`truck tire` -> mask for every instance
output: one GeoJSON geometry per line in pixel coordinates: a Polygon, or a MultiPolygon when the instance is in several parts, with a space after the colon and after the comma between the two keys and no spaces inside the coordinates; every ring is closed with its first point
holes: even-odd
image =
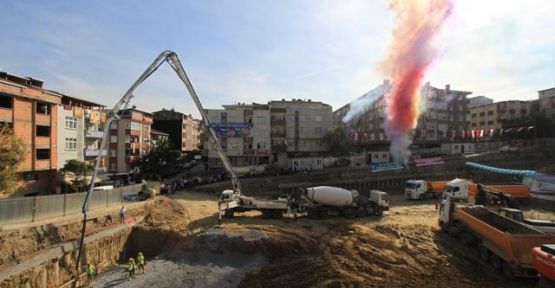
{"type": "Polygon", "coordinates": [[[346,218],[351,219],[356,217],[357,213],[357,211],[353,208],[345,208],[342,212],[343,216],[346,218]]]}
{"type": "Polygon", "coordinates": [[[511,279],[512,279],[515,277],[513,269],[509,262],[505,261],[503,261],[502,266],[502,271],[506,278],[511,279]]]}
{"type": "Polygon", "coordinates": [[[312,219],[316,219],[319,218],[319,211],[315,209],[311,208],[310,207],[307,211],[307,217],[312,219]]]}
{"type": "Polygon", "coordinates": [[[362,208],[364,207],[359,207],[357,210],[357,217],[362,218],[366,216],[366,209],[362,208]]]}
{"type": "Polygon", "coordinates": [[[489,249],[484,246],[479,246],[479,249],[478,247],[480,257],[483,261],[487,263],[489,260],[490,254],[489,249]]]}
{"type": "Polygon", "coordinates": [[[383,214],[384,210],[380,207],[376,207],[374,210],[375,212],[373,213],[377,216],[381,216],[379,217],[383,216],[383,214]]]}
{"type": "Polygon", "coordinates": [[[229,209],[225,211],[224,216],[224,217],[228,219],[232,219],[234,216],[234,210],[230,209],[229,209]]]}

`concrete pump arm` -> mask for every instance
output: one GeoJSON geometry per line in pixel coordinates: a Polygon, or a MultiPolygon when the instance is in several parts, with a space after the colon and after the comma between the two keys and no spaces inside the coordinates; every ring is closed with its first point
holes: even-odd
{"type": "MultiPolygon", "coordinates": [[[[205,111],[180,61],[176,53],[172,51],[167,50],[162,52],[132,85],[118,102],[117,102],[109,113],[104,132],[102,141],[99,150],[104,151],[109,139],[111,123],[120,118],[120,111],[127,109],[132,98],[134,90],[141,84],[151,75],[165,62],[169,64],[186,87],[189,93],[202,117],[202,123],[205,130],[209,132],[219,157],[222,161],[224,166],[231,178],[234,194],[241,195],[241,187],[240,182],[233,168],[222,147],[214,129],[213,129],[205,111]]],[[[93,190],[94,183],[103,153],[99,153],[95,161],[95,167],[92,177],[90,186],[85,196],[82,208],[82,212],[84,217],[80,246],[82,248],[85,232],[85,228],[88,209],[90,196],[93,190]]],[[[80,248],[77,259],[77,272],[79,269],[79,263],[81,252],[80,248]]]]}

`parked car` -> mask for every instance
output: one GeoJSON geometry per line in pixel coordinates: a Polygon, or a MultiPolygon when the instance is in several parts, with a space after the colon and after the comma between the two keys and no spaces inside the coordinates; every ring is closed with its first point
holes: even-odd
{"type": "Polygon", "coordinates": [[[503,146],[499,148],[499,151],[502,152],[512,152],[519,151],[520,149],[519,147],[508,145],[504,146],[503,146]]]}

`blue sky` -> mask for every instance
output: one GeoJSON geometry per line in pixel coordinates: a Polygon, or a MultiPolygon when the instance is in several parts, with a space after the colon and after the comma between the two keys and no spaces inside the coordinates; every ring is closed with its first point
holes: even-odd
{"type": "MultiPolygon", "coordinates": [[[[177,52],[206,108],[218,108],[222,104],[241,102],[265,102],[271,99],[296,98],[319,100],[330,104],[336,109],[379,84],[388,77],[377,67],[387,54],[393,22],[385,0],[361,1],[169,1],[50,1],[3,1],[0,17],[0,70],[44,80],[47,88],[100,102],[111,107],[150,63],[162,50],[169,49],[177,52]]],[[[537,98],[537,90],[555,87],[555,2],[547,0],[509,1],[458,0],[452,16],[437,40],[440,53],[425,78],[438,88],[450,83],[453,89],[473,91],[473,95],[484,95],[499,100],[537,98]]],[[[138,108],[153,111],[166,107],[198,115],[190,99],[169,67],[165,66],[139,89],[133,102],[138,108]]]]}

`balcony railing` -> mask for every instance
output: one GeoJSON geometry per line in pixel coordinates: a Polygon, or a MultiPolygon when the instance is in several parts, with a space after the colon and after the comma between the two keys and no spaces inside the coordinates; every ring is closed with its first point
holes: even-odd
{"type": "MultiPolygon", "coordinates": [[[[101,150],[95,149],[97,150],[84,150],[84,156],[87,157],[95,157],[99,155],[100,151],[101,150]]],[[[107,155],[107,151],[105,150],[102,151],[102,156],[106,156],[107,155]]]]}

